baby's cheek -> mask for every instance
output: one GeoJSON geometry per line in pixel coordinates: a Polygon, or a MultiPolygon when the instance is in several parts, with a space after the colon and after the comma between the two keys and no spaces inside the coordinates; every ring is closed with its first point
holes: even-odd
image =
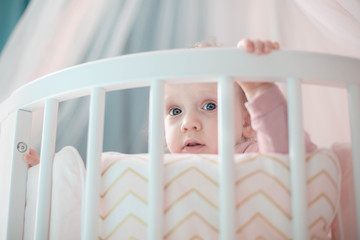
{"type": "Polygon", "coordinates": [[[168,148],[171,153],[175,153],[177,152],[176,150],[176,146],[177,138],[175,133],[169,129],[167,130],[165,130],[165,141],[168,148]]]}

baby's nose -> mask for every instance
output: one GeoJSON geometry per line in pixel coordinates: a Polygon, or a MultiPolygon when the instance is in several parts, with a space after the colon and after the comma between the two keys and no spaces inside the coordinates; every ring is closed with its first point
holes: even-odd
{"type": "Polygon", "coordinates": [[[185,117],[181,127],[182,132],[191,131],[189,130],[200,131],[202,129],[202,125],[200,119],[199,119],[194,116],[185,117]]]}

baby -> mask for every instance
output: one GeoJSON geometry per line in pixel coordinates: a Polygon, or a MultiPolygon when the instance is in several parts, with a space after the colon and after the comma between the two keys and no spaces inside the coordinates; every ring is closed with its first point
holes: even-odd
{"type": "MultiPolygon", "coordinates": [[[[275,84],[266,82],[243,82],[235,78],[234,85],[234,105],[235,127],[235,153],[253,152],[276,153],[288,153],[288,138],[286,101],[281,92],[275,84]],[[255,132],[257,140],[254,139],[255,132]]],[[[167,84],[165,88],[165,137],[168,148],[171,153],[203,153],[218,154],[217,125],[217,83],[198,83],[188,84],[167,84]]],[[[248,52],[258,54],[256,55],[268,54],[273,50],[279,49],[279,44],[268,41],[264,41],[243,39],[238,44],[238,48],[244,49],[248,52]]],[[[34,150],[30,149],[29,154],[24,154],[24,159],[30,167],[38,164],[40,159],[38,155],[34,150]]],[[[316,147],[306,134],[306,148],[307,152],[314,151],[316,147]]],[[[215,44],[207,43],[201,43],[195,47],[215,47],[215,44]]]]}
{"type": "MultiPolygon", "coordinates": [[[[288,153],[287,105],[286,100],[279,89],[275,84],[266,82],[243,82],[235,78],[234,87],[234,105],[235,127],[235,153],[255,152],[272,153],[288,153]],[[253,139],[256,132],[257,140],[253,139]]],[[[171,153],[203,153],[218,154],[217,116],[217,83],[174,84],[168,83],[165,88],[165,137],[168,148],[171,153]]],[[[254,41],[245,39],[238,42],[238,47],[244,49],[250,53],[254,52],[258,55],[267,54],[279,48],[279,44],[270,42],[254,41]]],[[[306,151],[311,152],[317,148],[310,140],[306,133],[306,151]]],[[[213,47],[212,43],[204,43],[196,47],[213,47]]]]}

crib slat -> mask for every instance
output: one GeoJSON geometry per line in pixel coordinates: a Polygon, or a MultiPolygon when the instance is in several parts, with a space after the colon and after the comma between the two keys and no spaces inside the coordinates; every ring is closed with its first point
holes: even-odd
{"type": "Polygon", "coordinates": [[[360,100],[359,85],[355,84],[349,84],[348,87],[348,91],[349,109],[351,129],[351,133],[353,168],[354,181],[355,195],[356,205],[357,233],[358,239],[360,236],[360,147],[359,149],[360,143],[360,100]]]}
{"type": "Polygon", "coordinates": [[[218,143],[219,163],[220,167],[219,171],[220,205],[220,240],[230,240],[235,239],[235,227],[236,229],[235,220],[235,185],[234,168],[235,170],[234,157],[234,101],[233,103],[234,95],[233,82],[230,78],[224,77],[219,77],[218,84],[218,143]]]}
{"type": "Polygon", "coordinates": [[[289,78],[287,80],[288,113],[289,131],[289,147],[290,169],[291,193],[292,205],[293,239],[298,240],[308,239],[307,209],[306,175],[305,166],[306,160],[303,121],[302,107],[301,88],[301,79],[289,78]]]}
{"type": "Polygon", "coordinates": [[[8,220],[6,238],[7,240],[18,239],[23,239],[23,231],[21,231],[24,226],[25,204],[26,200],[26,191],[27,173],[28,169],[27,165],[23,160],[23,154],[29,150],[28,147],[30,140],[31,123],[32,119],[32,113],[27,111],[20,110],[10,115],[6,121],[8,121],[6,126],[1,126],[3,132],[4,130],[16,133],[13,135],[4,135],[10,137],[5,140],[4,145],[8,141],[9,147],[12,143],[13,150],[5,155],[3,159],[12,159],[11,167],[10,184],[9,204],[8,211],[8,220]]]}
{"type": "Polygon", "coordinates": [[[100,164],[101,153],[103,149],[104,116],[105,108],[105,90],[102,88],[94,88],[91,93],[88,137],[87,154],[87,161],[86,165],[87,173],[86,178],[85,201],[84,212],[82,222],[82,240],[98,239],[99,235],[99,215],[100,193],[100,183],[101,179],[100,164]]]}
{"type": "Polygon", "coordinates": [[[52,174],[53,158],[55,151],[56,131],[57,125],[58,105],[58,101],[55,99],[48,99],[45,104],[44,118],[42,140],[41,146],[40,161],[38,193],[36,216],[35,235],[35,239],[40,240],[44,240],[48,239],[49,231],[49,224],[51,201],[52,178],[52,174]]]}
{"type": "Polygon", "coordinates": [[[163,189],[164,185],[163,181],[164,175],[163,157],[164,151],[164,99],[164,81],[156,80],[152,80],[150,92],[150,104],[149,127],[149,156],[150,154],[149,173],[148,198],[148,227],[147,238],[151,240],[159,240],[163,239],[163,222],[164,191],[163,189]]]}

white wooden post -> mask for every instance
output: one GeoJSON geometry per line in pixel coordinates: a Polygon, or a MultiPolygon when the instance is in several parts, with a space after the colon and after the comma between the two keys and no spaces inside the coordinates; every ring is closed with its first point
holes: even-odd
{"type": "Polygon", "coordinates": [[[230,78],[224,77],[219,77],[218,84],[218,141],[219,163],[220,167],[219,171],[220,205],[220,240],[231,240],[235,239],[235,234],[236,230],[235,219],[236,204],[235,201],[235,182],[234,171],[235,167],[234,160],[234,83],[230,78]]]}
{"type": "Polygon", "coordinates": [[[348,94],[349,108],[351,131],[352,152],[353,166],[354,188],[355,192],[356,208],[357,233],[358,239],[360,236],[360,109],[359,84],[348,84],[348,94]]]}
{"type": "Polygon", "coordinates": [[[287,80],[287,87],[288,109],[289,147],[291,190],[292,215],[293,231],[293,239],[300,240],[308,239],[307,207],[306,177],[306,173],[305,164],[306,160],[303,122],[301,88],[301,79],[289,78],[287,80]]]}
{"type": "Polygon", "coordinates": [[[104,118],[105,106],[105,90],[102,88],[93,88],[91,94],[90,104],[89,127],[88,134],[87,157],[86,167],[87,171],[85,193],[85,212],[82,221],[83,225],[82,234],[82,240],[96,240],[99,236],[99,215],[100,193],[100,183],[101,179],[100,164],[101,164],[100,160],[103,147],[104,118]]]}
{"type": "Polygon", "coordinates": [[[147,238],[151,240],[159,240],[163,239],[164,224],[163,220],[164,202],[164,167],[163,163],[164,145],[164,81],[160,80],[152,80],[150,91],[149,139],[149,153],[150,157],[148,195],[148,227],[147,238]]]}
{"type": "Polygon", "coordinates": [[[50,212],[51,206],[52,175],[53,158],[55,152],[56,130],[57,125],[58,103],[57,99],[48,99],[45,104],[44,119],[42,138],[40,158],[39,180],[38,185],[38,195],[36,212],[35,231],[35,239],[40,240],[47,240],[49,235],[50,212]]]}
{"type": "Polygon", "coordinates": [[[23,154],[29,152],[29,146],[31,130],[32,113],[27,111],[19,110],[10,116],[9,115],[9,120],[14,122],[15,128],[14,135],[8,137],[13,146],[9,155],[11,159],[7,159],[12,162],[10,181],[10,187],[9,202],[7,227],[6,239],[10,240],[15,239],[23,239],[24,218],[25,210],[26,191],[27,175],[27,165],[23,159],[23,154]]]}

